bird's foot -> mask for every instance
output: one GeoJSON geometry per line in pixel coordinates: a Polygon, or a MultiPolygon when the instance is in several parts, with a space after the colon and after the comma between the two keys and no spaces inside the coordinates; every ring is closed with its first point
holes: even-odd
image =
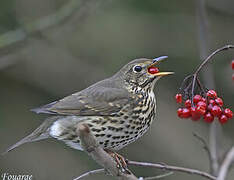
{"type": "Polygon", "coordinates": [[[117,164],[117,168],[121,170],[121,171],[126,173],[131,174],[130,170],[128,170],[127,165],[125,158],[121,155],[113,151],[106,149],[104,150],[114,159],[117,164]]]}

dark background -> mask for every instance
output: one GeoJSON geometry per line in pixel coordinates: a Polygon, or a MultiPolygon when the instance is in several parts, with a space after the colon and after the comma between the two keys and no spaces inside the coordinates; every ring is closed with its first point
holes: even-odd
{"type": "MultiPolygon", "coordinates": [[[[209,126],[203,122],[195,123],[189,120],[182,120],[177,118],[176,111],[177,106],[174,100],[174,96],[178,89],[181,82],[185,76],[193,72],[200,61],[199,36],[198,30],[200,25],[197,20],[198,15],[196,13],[197,1],[179,0],[121,0],[117,1],[101,0],[72,0],[1,0],[0,11],[0,153],[31,132],[42,122],[46,115],[37,115],[29,111],[32,108],[48,103],[85,88],[95,82],[110,76],[117,71],[126,63],[133,59],[141,57],[153,58],[162,55],[168,55],[169,59],[161,64],[160,69],[167,71],[173,71],[177,74],[162,79],[156,84],[155,92],[158,103],[158,115],[149,132],[137,141],[119,152],[129,159],[148,162],[161,162],[209,171],[209,163],[207,155],[199,141],[193,137],[193,131],[207,139],[209,132],[209,126]],[[47,19],[68,5],[67,12],[73,11],[68,16],[60,15],[48,22],[47,19]]],[[[61,142],[51,139],[25,145],[20,147],[0,158],[0,175],[5,172],[12,174],[28,174],[39,180],[64,179],[71,179],[86,171],[100,167],[84,152],[71,149],[61,142]]],[[[206,6],[208,26],[208,44],[210,52],[226,44],[234,44],[234,0],[207,0],[206,6]]],[[[233,109],[234,105],[234,84],[231,78],[232,72],[230,65],[231,60],[234,56],[234,51],[230,50],[216,56],[213,65],[213,75],[210,79],[214,78],[217,90],[220,96],[224,98],[225,105],[233,109]]],[[[223,133],[220,149],[224,151],[233,144],[234,128],[234,123],[232,119],[230,122],[222,127],[223,133]]],[[[131,168],[137,176],[150,176],[159,174],[164,172],[148,168],[131,168]]],[[[164,179],[172,180],[203,179],[194,175],[177,173],[164,179]]],[[[112,179],[103,175],[98,175],[86,179],[112,179]]],[[[229,180],[234,178],[234,170],[229,175],[229,180]]]]}

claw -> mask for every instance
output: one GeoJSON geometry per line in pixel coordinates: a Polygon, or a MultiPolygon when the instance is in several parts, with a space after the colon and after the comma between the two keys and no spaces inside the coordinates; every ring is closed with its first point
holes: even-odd
{"type": "Polygon", "coordinates": [[[107,149],[104,150],[114,159],[117,164],[117,168],[121,170],[121,172],[125,172],[126,173],[131,174],[130,170],[128,170],[127,165],[127,164],[124,157],[121,155],[117,153],[107,149]]]}

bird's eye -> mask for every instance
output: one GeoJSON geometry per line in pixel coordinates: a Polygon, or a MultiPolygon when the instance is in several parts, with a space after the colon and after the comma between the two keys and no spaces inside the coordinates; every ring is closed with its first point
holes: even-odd
{"type": "Polygon", "coordinates": [[[142,67],[137,65],[138,66],[134,66],[133,70],[136,72],[140,72],[142,69],[142,67]]]}

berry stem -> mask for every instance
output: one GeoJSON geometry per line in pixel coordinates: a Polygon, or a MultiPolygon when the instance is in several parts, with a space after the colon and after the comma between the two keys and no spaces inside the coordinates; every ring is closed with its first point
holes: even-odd
{"type": "Polygon", "coordinates": [[[221,51],[227,50],[233,48],[234,48],[234,45],[226,45],[218,49],[213,52],[199,65],[194,74],[198,74],[201,70],[209,61],[212,57],[218,53],[223,52],[221,51]]]}
{"type": "MultiPolygon", "coordinates": [[[[209,55],[198,67],[195,71],[193,75],[192,76],[193,77],[192,84],[192,88],[191,92],[192,98],[191,96],[192,102],[192,103],[194,106],[193,101],[193,100],[195,88],[196,83],[201,84],[199,80],[198,79],[198,75],[202,68],[210,61],[212,57],[221,52],[225,50],[227,50],[233,48],[234,48],[234,45],[226,45],[216,50],[209,55]]],[[[203,91],[205,90],[200,86],[200,87],[202,90],[203,91]]],[[[188,78],[191,77],[191,76],[188,76],[188,78]]],[[[187,79],[187,78],[185,79],[186,81],[187,79]]]]}
{"type": "Polygon", "coordinates": [[[195,87],[197,76],[199,74],[195,73],[194,73],[193,77],[192,86],[192,93],[191,91],[192,97],[191,96],[192,102],[193,107],[194,105],[194,98],[193,100],[194,96],[194,93],[195,87]]]}

